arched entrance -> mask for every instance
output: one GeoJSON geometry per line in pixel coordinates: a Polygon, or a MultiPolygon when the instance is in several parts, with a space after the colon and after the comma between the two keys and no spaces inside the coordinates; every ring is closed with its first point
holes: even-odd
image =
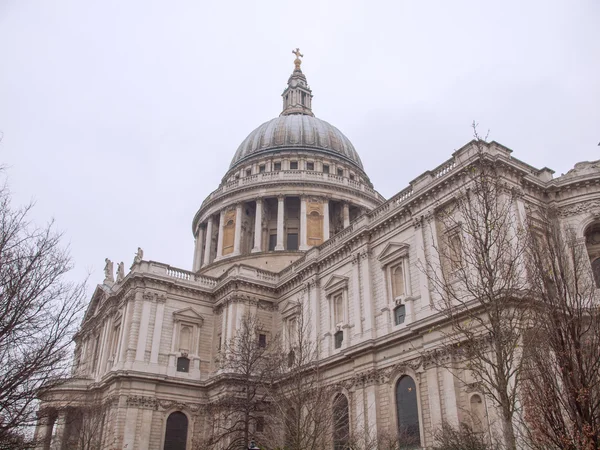
{"type": "Polygon", "coordinates": [[[188,417],[183,413],[178,411],[170,414],[167,420],[165,435],[164,450],[186,450],[188,427],[188,417]]]}
{"type": "Polygon", "coordinates": [[[400,448],[415,448],[420,446],[420,432],[418,408],[416,386],[414,381],[410,376],[404,375],[399,380],[396,385],[396,402],[398,426],[398,435],[400,448]]]}

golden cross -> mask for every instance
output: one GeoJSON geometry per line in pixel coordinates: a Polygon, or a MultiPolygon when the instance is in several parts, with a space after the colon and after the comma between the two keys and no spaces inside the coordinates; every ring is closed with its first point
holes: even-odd
{"type": "Polygon", "coordinates": [[[296,59],[297,58],[303,57],[303,54],[301,54],[299,48],[297,48],[291,52],[296,55],[296,59]]]}

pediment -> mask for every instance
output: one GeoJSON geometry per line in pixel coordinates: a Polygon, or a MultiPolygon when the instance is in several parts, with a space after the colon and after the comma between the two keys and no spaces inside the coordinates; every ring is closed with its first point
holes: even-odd
{"type": "Polygon", "coordinates": [[[333,274],[329,279],[324,285],[323,288],[326,292],[330,292],[347,287],[349,278],[347,277],[333,274]]]}
{"type": "Polygon", "coordinates": [[[410,247],[407,243],[392,242],[388,242],[377,258],[381,263],[382,265],[386,265],[394,261],[407,256],[410,247]]]}
{"type": "Polygon", "coordinates": [[[173,312],[173,316],[175,321],[184,321],[194,323],[200,325],[204,322],[203,316],[199,313],[192,307],[189,307],[184,309],[173,312]]]}
{"type": "Polygon", "coordinates": [[[299,313],[300,309],[300,305],[298,302],[294,301],[288,301],[288,302],[281,312],[282,317],[286,318],[290,317],[299,313]]]}
{"type": "Polygon", "coordinates": [[[104,287],[102,285],[98,285],[94,291],[87,309],[85,315],[85,320],[94,316],[101,302],[106,298],[107,294],[104,287]]]}

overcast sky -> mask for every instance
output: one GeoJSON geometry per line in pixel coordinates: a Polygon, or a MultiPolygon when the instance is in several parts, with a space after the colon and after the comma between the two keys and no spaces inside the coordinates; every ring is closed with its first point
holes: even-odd
{"type": "Polygon", "coordinates": [[[42,223],[54,217],[76,262],[75,278],[91,272],[91,284],[102,282],[105,256],[129,266],[139,245],[145,250],[145,258],[191,269],[193,248],[191,221],[204,198],[219,184],[239,143],[257,126],[281,113],[281,94],[293,69],[292,48],[299,47],[305,56],[302,68],[313,91],[314,114],[336,126],[352,140],[375,187],[388,198],[424,171],[439,165],[471,138],[470,122],[478,120],[482,133],[514,150],[513,156],[537,167],[549,166],[559,175],[570,169],[576,161],[600,159],[600,4],[597,0],[553,1],[349,1],[318,1],[84,0],[1,0],[0,11],[0,161],[9,166],[8,175],[15,203],[37,202],[32,219],[42,223]]]}

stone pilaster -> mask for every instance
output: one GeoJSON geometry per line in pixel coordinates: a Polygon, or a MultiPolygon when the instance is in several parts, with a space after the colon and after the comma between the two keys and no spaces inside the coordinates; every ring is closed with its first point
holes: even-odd
{"type": "Polygon", "coordinates": [[[135,360],[143,362],[145,357],[146,345],[149,325],[150,313],[153,299],[152,294],[148,293],[144,293],[142,301],[142,309],[137,341],[136,350],[135,360]]]}
{"type": "Polygon", "coordinates": [[[373,337],[374,327],[374,308],[372,296],[372,291],[370,267],[370,262],[369,260],[370,250],[365,250],[360,253],[361,279],[363,287],[363,304],[365,320],[363,336],[367,338],[373,337]]]}
{"type": "Polygon", "coordinates": [[[166,296],[158,296],[157,299],[157,303],[155,317],[155,321],[150,359],[150,364],[158,364],[158,360],[160,344],[162,330],[163,326],[164,312],[166,300],[166,296]]]}

